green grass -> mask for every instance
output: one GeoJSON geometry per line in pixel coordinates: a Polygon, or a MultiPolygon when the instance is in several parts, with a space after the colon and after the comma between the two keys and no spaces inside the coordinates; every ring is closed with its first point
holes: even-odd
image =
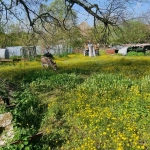
{"type": "Polygon", "coordinates": [[[22,143],[15,145],[11,145],[11,149],[22,148],[37,149],[41,150],[54,149],[71,150],[69,149],[90,150],[104,149],[113,150],[125,150],[150,149],[150,127],[149,129],[150,117],[149,113],[150,109],[150,96],[149,92],[150,86],[150,61],[149,56],[131,56],[103,55],[91,58],[80,54],[74,54],[67,57],[58,57],[55,60],[58,65],[58,70],[54,71],[51,69],[41,68],[40,62],[22,62],[14,66],[2,66],[0,69],[0,77],[17,83],[19,82],[20,89],[15,95],[15,102],[17,107],[11,111],[13,115],[13,119],[15,128],[15,136],[13,140],[21,140],[22,143]],[[25,139],[38,132],[43,132],[43,137],[37,142],[30,143],[25,139]]]}

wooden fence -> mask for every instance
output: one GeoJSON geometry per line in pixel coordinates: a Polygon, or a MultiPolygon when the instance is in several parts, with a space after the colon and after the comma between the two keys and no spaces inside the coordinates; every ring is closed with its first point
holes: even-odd
{"type": "Polygon", "coordinates": [[[0,62],[5,63],[10,63],[14,64],[16,62],[20,62],[22,60],[20,59],[6,59],[0,58],[0,62]]]}

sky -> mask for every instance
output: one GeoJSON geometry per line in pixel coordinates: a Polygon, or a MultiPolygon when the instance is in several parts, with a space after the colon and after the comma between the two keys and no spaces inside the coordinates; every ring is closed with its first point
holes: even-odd
{"type": "MultiPolygon", "coordinates": [[[[90,25],[93,26],[93,17],[89,14],[81,7],[76,4],[75,4],[73,8],[78,14],[78,24],[79,24],[85,21],[90,25]]],[[[149,5],[150,3],[144,4],[145,3],[136,2],[133,6],[132,4],[132,8],[131,10],[129,6],[128,10],[129,8],[129,11],[133,12],[133,13],[138,15],[138,14],[146,12],[149,8],[150,11],[150,7],[149,5]]],[[[113,1],[111,0],[88,0],[92,3],[96,3],[100,2],[102,4],[100,5],[101,7],[103,3],[104,5],[104,2],[113,1]]],[[[45,4],[51,5],[49,4],[55,0],[48,0],[45,4]]],[[[81,1],[83,0],[79,0],[81,1]]]]}
{"type": "MultiPolygon", "coordinates": [[[[144,13],[148,11],[146,10],[150,10],[150,2],[148,3],[144,3],[136,2],[135,0],[135,3],[131,5],[132,4],[128,5],[128,11],[132,12],[135,16],[137,16],[141,14],[142,13],[144,13]]],[[[78,24],[83,23],[81,22],[86,21],[89,25],[93,26],[93,20],[94,20],[92,16],[87,13],[84,9],[76,4],[75,4],[73,8],[78,14],[78,24]]],[[[101,6],[109,3],[107,2],[110,1],[114,1],[112,0],[88,0],[89,2],[94,3],[100,3],[101,5],[101,6]]],[[[47,3],[49,4],[55,0],[48,0],[47,3]]],[[[81,1],[83,0],[79,0],[81,1]]]]}
{"type": "MultiPolygon", "coordinates": [[[[136,16],[134,17],[141,15],[139,14],[146,13],[149,9],[150,11],[150,3],[144,3],[136,2],[133,6],[129,6],[128,9],[128,10],[134,14],[136,16]]],[[[89,25],[93,26],[91,25],[93,25],[93,20],[94,20],[92,16],[87,13],[84,9],[76,5],[75,6],[74,8],[79,12],[79,14],[78,12],[79,20],[78,19],[79,23],[84,22],[82,21],[87,21],[89,25]]]]}
{"type": "Polygon", "coordinates": [[[137,2],[133,7],[134,13],[140,14],[143,13],[147,12],[147,10],[150,10],[150,3],[143,3],[137,2]]]}

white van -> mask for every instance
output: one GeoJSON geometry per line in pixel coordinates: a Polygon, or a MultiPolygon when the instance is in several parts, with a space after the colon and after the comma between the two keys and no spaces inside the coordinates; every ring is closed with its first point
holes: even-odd
{"type": "Polygon", "coordinates": [[[123,47],[118,50],[118,53],[124,55],[124,56],[127,55],[127,51],[128,47],[126,46],[127,47],[123,47]]]}

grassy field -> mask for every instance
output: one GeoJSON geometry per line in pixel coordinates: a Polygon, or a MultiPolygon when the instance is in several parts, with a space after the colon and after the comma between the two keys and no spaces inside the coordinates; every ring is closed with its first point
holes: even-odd
{"type": "MultiPolygon", "coordinates": [[[[73,150],[140,150],[146,150],[150,149],[150,56],[135,56],[135,57],[111,55],[103,55],[95,57],[86,57],[80,54],[73,54],[63,58],[56,58],[55,60],[58,65],[58,70],[54,71],[51,69],[42,69],[39,61],[26,62],[21,62],[14,65],[0,65],[0,78],[8,82],[13,82],[18,87],[14,95],[14,99],[13,103],[16,103],[16,107],[10,110],[13,115],[13,120],[15,132],[15,136],[12,141],[18,140],[22,141],[19,144],[13,145],[8,144],[4,149],[27,149],[46,150],[50,149],[73,150]],[[28,137],[41,131],[43,134],[42,138],[34,142],[29,142],[28,137]]],[[[9,110],[0,106],[0,112],[2,113],[9,110]]]]}

